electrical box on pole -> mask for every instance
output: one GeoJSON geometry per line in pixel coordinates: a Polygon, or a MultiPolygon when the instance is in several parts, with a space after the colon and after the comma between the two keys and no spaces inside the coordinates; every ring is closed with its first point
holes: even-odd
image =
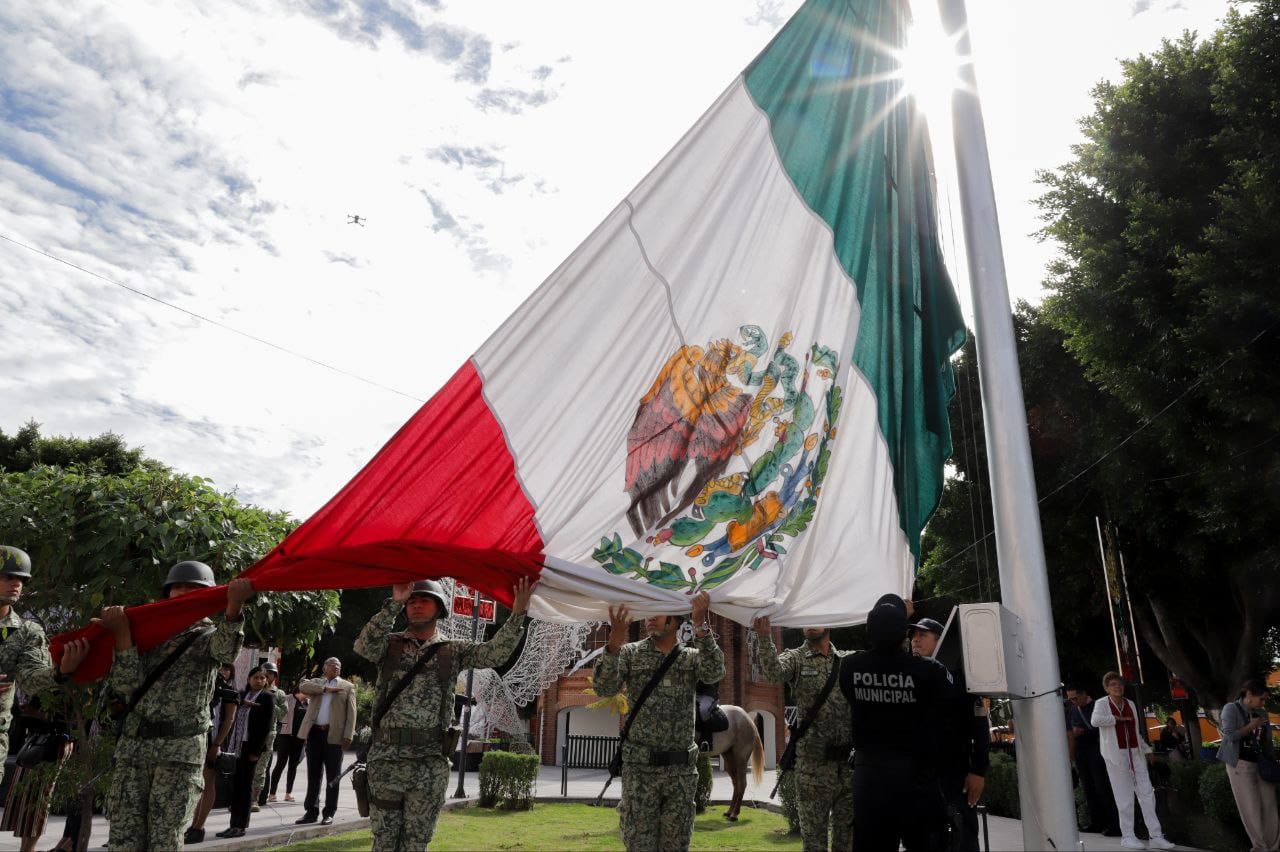
{"type": "Polygon", "coordinates": [[[998,602],[959,605],[956,620],[963,639],[961,650],[968,693],[995,697],[1027,697],[1034,694],[1027,673],[1022,620],[998,602]]]}

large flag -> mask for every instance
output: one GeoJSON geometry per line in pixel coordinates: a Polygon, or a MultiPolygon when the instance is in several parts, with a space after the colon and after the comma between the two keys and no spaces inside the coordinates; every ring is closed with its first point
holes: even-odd
{"type": "MultiPolygon", "coordinates": [[[[550,620],[603,620],[608,604],[626,603],[637,615],[688,610],[688,596],[706,589],[716,611],[744,623],[759,614],[791,627],[858,623],[879,594],[910,590],[922,528],[937,503],[950,442],[946,407],[953,390],[949,357],[963,342],[964,326],[938,247],[928,144],[899,72],[907,18],[905,0],[809,0],[659,164],[342,491],[247,573],[261,590],[360,587],[431,576],[453,576],[508,603],[511,583],[523,574],[541,577],[531,614],[550,620]]],[[[212,590],[185,605],[150,604],[141,645],[220,605],[212,590]]]]}

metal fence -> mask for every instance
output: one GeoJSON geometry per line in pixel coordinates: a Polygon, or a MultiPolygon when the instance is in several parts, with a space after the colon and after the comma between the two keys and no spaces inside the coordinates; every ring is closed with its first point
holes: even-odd
{"type": "Polygon", "coordinates": [[[617,736],[591,735],[568,735],[562,749],[561,759],[562,771],[562,796],[567,796],[568,788],[568,769],[576,768],[606,769],[620,744],[621,738],[617,736]]]}

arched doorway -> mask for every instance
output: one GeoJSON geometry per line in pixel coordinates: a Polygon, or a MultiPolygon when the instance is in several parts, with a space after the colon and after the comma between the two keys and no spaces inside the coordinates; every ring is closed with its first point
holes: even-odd
{"type": "Polygon", "coordinates": [[[562,708],[557,715],[555,765],[561,765],[564,743],[569,732],[576,736],[618,736],[620,731],[618,717],[606,708],[591,709],[585,706],[562,708]]]}
{"type": "Polygon", "coordinates": [[[765,752],[765,770],[772,770],[776,767],[777,753],[776,718],[771,711],[765,709],[749,710],[748,712],[760,733],[765,752]]]}

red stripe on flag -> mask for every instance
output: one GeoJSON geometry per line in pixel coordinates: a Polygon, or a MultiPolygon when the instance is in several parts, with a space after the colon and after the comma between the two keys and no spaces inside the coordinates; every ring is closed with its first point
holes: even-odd
{"type": "MultiPolygon", "coordinates": [[[[543,544],[535,522],[535,510],[523,491],[502,428],[482,396],[482,378],[469,360],[399,431],[349,484],[264,558],[243,573],[260,592],[371,587],[424,578],[453,577],[510,606],[512,585],[521,577],[538,575],[543,561],[543,544]]],[[[220,588],[129,609],[135,642],[141,652],[156,646],[196,619],[222,609],[226,602],[220,588]]],[[[67,640],[86,637],[94,641],[94,652],[76,673],[81,682],[101,676],[110,664],[110,639],[101,628],[92,627],[54,637],[50,646],[56,660],[67,640]]]]}

